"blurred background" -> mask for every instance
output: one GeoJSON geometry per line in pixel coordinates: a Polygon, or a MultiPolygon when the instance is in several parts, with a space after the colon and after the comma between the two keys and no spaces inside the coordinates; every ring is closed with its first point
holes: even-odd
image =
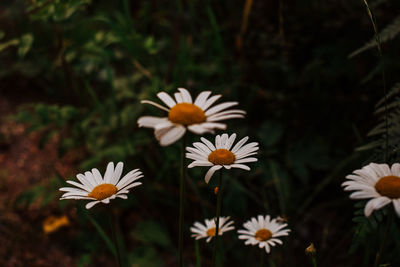
{"type": "MultiPolygon", "coordinates": [[[[247,111],[246,119],[228,121],[228,132],[260,142],[259,160],[249,172],[236,169],[224,174],[225,184],[223,215],[231,215],[237,229],[251,217],[261,214],[284,217],[292,231],[282,246],[274,247],[267,258],[271,266],[313,266],[303,250],[312,242],[316,245],[318,266],[370,266],[374,260],[385,209],[367,219],[363,217],[363,204],[350,200],[340,186],[346,175],[372,161],[385,161],[384,84],[388,93],[389,141],[388,162],[398,161],[397,143],[400,137],[400,102],[397,95],[399,88],[400,2],[396,0],[370,0],[369,4],[375,15],[383,46],[383,56],[379,56],[374,39],[374,31],[362,0],[297,0],[165,1],[18,0],[0,2],[0,266],[116,266],[113,255],[103,237],[110,234],[108,220],[109,206],[98,206],[88,211],[84,207],[85,201],[58,201],[62,193],[57,190],[77,174],[97,167],[103,174],[109,161],[125,163],[124,174],[135,167],[144,171],[143,185],[132,190],[128,200],[113,200],[113,208],[118,216],[119,241],[128,266],[177,266],[178,211],[180,148],[179,143],[163,148],[156,142],[151,129],[138,128],[136,121],[142,115],[164,116],[163,110],[139,104],[142,99],[157,101],[156,94],[162,90],[173,94],[178,86],[187,88],[194,96],[204,90],[223,95],[222,101],[239,101],[239,108],[247,111]]],[[[200,266],[195,254],[201,255],[201,266],[210,266],[213,245],[200,240],[197,244],[190,236],[189,227],[194,222],[213,217],[215,213],[214,178],[208,186],[204,182],[205,168],[188,169],[184,258],[187,266],[200,266]]],[[[233,231],[223,235],[223,266],[257,266],[260,252],[257,247],[245,246],[233,231]]],[[[400,234],[394,226],[392,236],[383,260],[399,265],[399,257],[394,257],[400,246],[400,234]]],[[[199,136],[189,135],[190,142],[199,140],[199,136]]]]}

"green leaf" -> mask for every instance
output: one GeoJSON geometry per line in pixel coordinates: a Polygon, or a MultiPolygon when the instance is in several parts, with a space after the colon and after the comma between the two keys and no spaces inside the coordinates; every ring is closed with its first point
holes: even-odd
{"type": "Polygon", "coordinates": [[[0,43],[0,52],[4,50],[9,47],[13,46],[17,46],[20,42],[20,40],[18,39],[12,39],[3,43],[0,43]]]}
{"type": "Polygon", "coordinates": [[[91,255],[89,254],[85,254],[81,256],[78,261],[77,264],[78,267],[82,267],[89,266],[91,262],[91,255]]]}
{"type": "Polygon", "coordinates": [[[29,34],[24,34],[20,39],[20,41],[18,51],[18,56],[21,58],[23,58],[29,51],[32,45],[34,38],[32,34],[28,33],[29,34]]]}
{"type": "Polygon", "coordinates": [[[160,267],[164,266],[162,259],[157,253],[157,251],[152,247],[147,246],[145,247],[136,247],[133,253],[129,254],[128,256],[130,264],[130,266],[147,267],[160,267]]]}
{"type": "Polygon", "coordinates": [[[171,242],[164,228],[158,223],[154,221],[145,221],[140,223],[139,223],[135,229],[132,233],[132,236],[136,239],[141,241],[146,244],[155,244],[161,246],[161,247],[170,248],[171,244],[171,242]]]}

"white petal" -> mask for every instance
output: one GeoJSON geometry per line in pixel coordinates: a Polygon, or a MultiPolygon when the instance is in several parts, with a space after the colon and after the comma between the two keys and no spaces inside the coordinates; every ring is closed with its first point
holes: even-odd
{"type": "Polygon", "coordinates": [[[215,171],[220,169],[223,167],[219,165],[214,165],[216,166],[211,167],[206,174],[205,179],[205,181],[208,185],[208,183],[215,171]]]}
{"type": "Polygon", "coordinates": [[[92,190],[87,186],[76,182],[75,181],[67,180],[66,182],[70,184],[80,188],[89,192],[92,190]]]}
{"type": "Polygon", "coordinates": [[[152,101],[146,100],[142,100],[141,103],[144,104],[149,104],[157,107],[168,112],[169,112],[169,109],[159,104],[152,101]]]}
{"type": "Polygon", "coordinates": [[[244,115],[236,114],[238,115],[230,115],[211,117],[207,118],[208,123],[209,122],[212,122],[224,120],[236,118],[244,118],[244,115]]]}
{"type": "Polygon", "coordinates": [[[92,173],[88,171],[86,171],[85,174],[85,176],[87,179],[94,187],[98,185],[98,184],[95,179],[92,173]]]}
{"type": "Polygon", "coordinates": [[[103,179],[100,173],[97,168],[93,168],[92,170],[93,176],[97,184],[101,184],[103,183],[103,179]]]}
{"type": "Polygon", "coordinates": [[[394,163],[391,168],[392,174],[396,176],[400,176],[400,164],[398,163],[394,163]]]}
{"type": "Polygon", "coordinates": [[[186,128],[184,126],[178,125],[176,125],[170,129],[159,137],[159,141],[161,146],[167,146],[175,142],[181,138],[185,133],[186,132],[186,128]]]}
{"type": "Polygon", "coordinates": [[[156,127],[156,125],[163,123],[169,120],[167,119],[169,118],[163,117],[143,116],[144,117],[140,117],[137,122],[139,127],[154,128],[156,127]]]}
{"type": "Polygon", "coordinates": [[[255,162],[259,159],[255,158],[247,158],[243,159],[237,160],[233,163],[237,164],[242,163],[255,162]]]}
{"type": "Polygon", "coordinates": [[[197,148],[197,149],[207,155],[206,156],[208,159],[208,155],[212,152],[209,148],[208,146],[207,146],[203,143],[199,142],[195,142],[194,144],[193,142],[193,146],[197,148]]]}
{"type": "Polygon", "coordinates": [[[353,193],[348,196],[352,199],[365,199],[369,198],[380,197],[380,195],[373,189],[374,190],[366,191],[368,190],[358,191],[353,193]]]}
{"type": "Polygon", "coordinates": [[[231,135],[228,139],[225,145],[225,149],[230,150],[230,149],[232,146],[236,138],[236,134],[235,133],[231,135]]]}
{"type": "Polygon", "coordinates": [[[377,210],[390,203],[391,201],[389,198],[385,197],[381,197],[379,198],[375,198],[370,200],[366,205],[364,211],[365,216],[368,217],[369,217],[374,210],[377,210]]]}
{"type": "Polygon", "coordinates": [[[107,167],[104,177],[104,182],[106,183],[110,183],[111,180],[114,172],[114,164],[113,162],[109,162],[107,166],[107,167]]]}
{"type": "Polygon", "coordinates": [[[142,172],[138,169],[134,169],[126,174],[116,185],[117,188],[120,188],[126,184],[130,182],[132,182],[142,177],[143,177],[142,172]]]}
{"type": "Polygon", "coordinates": [[[205,122],[201,124],[202,127],[207,129],[207,131],[213,133],[215,129],[224,130],[227,128],[227,125],[223,123],[211,122],[205,122]]]}
{"type": "Polygon", "coordinates": [[[76,176],[79,181],[90,190],[87,191],[91,191],[94,187],[88,180],[87,182],[87,178],[82,174],[77,174],[76,176]]]}
{"type": "Polygon", "coordinates": [[[235,145],[231,151],[234,153],[236,153],[249,138],[247,135],[246,137],[245,137],[242,139],[235,145]]]}
{"type": "Polygon", "coordinates": [[[231,167],[234,168],[238,168],[243,169],[249,171],[250,169],[251,168],[243,164],[232,164],[231,167]]]}
{"type": "Polygon", "coordinates": [[[107,198],[100,201],[105,204],[109,204],[110,202],[110,198],[107,198]]]}
{"type": "Polygon", "coordinates": [[[137,182],[133,183],[129,184],[129,183],[125,185],[125,186],[121,188],[122,189],[120,190],[125,192],[130,189],[134,187],[136,187],[142,184],[141,182],[137,182]]]}
{"type": "Polygon", "coordinates": [[[215,95],[211,97],[207,100],[206,101],[201,107],[203,110],[204,111],[205,111],[215,102],[222,96],[220,95],[215,95]]]}
{"type": "Polygon", "coordinates": [[[393,199],[393,202],[394,208],[398,217],[400,217],[400,199],[393,199]]]}
{"type": "MultiPolygon", "coordinates": [[[[212,151],[208,152],[206,152],[201,149],[190,147],[186,147],[186,150],[190,153],[194,155],[200,156],[204,158],[208,158],[208,154],[212,151]]],[[[208,146],[206,151],[209,151],[208,146]]]]}
{"type": "Polygon", "coordinates": [[[208,117],[211,117],[209,118],[221,117],[227,115],[236,115],[240,114],[241,115],[245,115],[246,113],[245,111],[238,109],[231,109],[229,110],[228,110],[216,113],[208,117]]]}
{"type": "Polygon", "coordinates": [[[181,103],[184,102],[182,97],[181,93],[175,93],[174,95],[177,103],[181,103]]]}
{"type": "Polygon", "coordinates": [[[178,89],[180,92],[182,96],[184,102],[188,103],[192,103],[192,98],[190,94],[187,89],[183,88],[178,88],[178,89]]]}
{"type": "Polygon", "coordinates": [[[208,110],[205,113],[206,116],[209,116],[218,112],[225,109],[238,104],[238,102],[226,102],[219,104],[208,110]]]}
{"type": "Polygon", "coordinates": [[[156,130],[160,130],[172,127],[174,126],[174,123],[170,122],[172,121],[167,120],[154,126],[155,131],[156,130]]]}
{"type": "Polygon", "coordinates": [[[167,105],[167,106],[171,108],[176,105],[176,103],[170,95],[164,92],[161,92],[156,95],[167,105]]]}
{"type": "Polygon", "coordinates": [[[188,130],[196,134],[201,135],[205,133],[214,133],[214,130],[203,126],[203,124],[193,124],[188,126],[188,130]]]}
{"type": "Polygon", "coordinates": [[[187,167],[190,168],[201,166],[203,167],[206,166],[206,167],[213,166],[213,164],[211,162],[207,161],[201,161],[197,160],[193,162],[187,167]]]}
{"type": "Polygon", "coordinates": [[[91,208],[95,205],[101,202],[97,200],[95,201],[89,202],[89,203],[85,205],[86,209],[90,209],[91,208]]]}
{"type": "Polygon", "coordinates": [[[117,184],[121,176],[123,169],[123,162],[118,162],[118,163],[115,169],[111,179],[110,182],[110,183],[114,185],[117,184]]]}
{"type": "Polygon", "coordinates": [[[194,104],[199,107],[201,108],[201,107],[206,101],[208,97],[211,93],[211,91],[204,91],[200,93],[196,98],[194,104]]]}
{"type": "Polygon", "coordinates": [[[217,150],[216,149],[216,147],[208,140],[203,137],[200,138],[203,143],[207,145],[207,146],[210,150],[211,151],[217,150]]]}
{"type": "Polygon", "coordinates": [[[219,135],[218,134],[215,138],[215,146],[217,149],[221,149],[222,147],[221,136],[219,135]]]}

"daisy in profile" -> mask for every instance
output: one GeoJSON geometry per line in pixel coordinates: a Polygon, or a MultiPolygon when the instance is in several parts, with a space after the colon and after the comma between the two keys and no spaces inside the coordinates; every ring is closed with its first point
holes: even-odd
{"type": "Polygon", "coordinates": [[[206,139],[202,137],[200,142],[193,143],[193,147],[187,147],[186,150],[190,153],[186,153],[187,158],[194,160],[187,168],[192,168],[198,166],[202,166],[211,167],[205,175],[205,182],[208,183],[215,171],[220,169],[223,167],[227,169],[238,168],[246,170],[250,170],[250,168],[243,163],[256,162],[258,158],[250,157],[256,154],[259,148],[257,142],[249,143],[245,145],[249,138],[245,137],[238,142],[233,146],[236,137],[236,133],[229,136],[226,134],[221,135],[217,135],[215,139],[215,145],[206,139]]]}
{"type": "Polygon", "coordinates": [[[345,191],[356,191],[349,195],[351,199],[370,199],[365,206],[364,211],[365,216],[369,217],[374,210],[378,210],[390,203],[393,203],[396,213],[400,218],[400,164],[398,163],[393,164],[391,168],[386,164],[382,164],[370,163],[369,165],[365,166],[361,169],[356,170],[351,174],[346,176],[347,181],[345,181],[342,185],[345,191]]]}
{"type": "Polygon", "coordinates": [[[76,187],[63,187],[58,190],[65,192],[59,200],[70,199],[79,199],[90,200],[92,201],[85,205],[88,210],[100,202],[105,204],[109,203],[111,199],[119,198],[126,199],[130,189],[143,184],[140,182],[134,182],[142,177],[143,177],[142,173],[138,168],[127,173],[124,177],[120,179],[123,168],[123,163],[119,162],[114,170],[114,163],[110,162],[107,167],[106,171],[103,178],[98,169],[94,168],[90,171],[85,172],[85,174],[77,174],[77,178],[80,182],[80,183],[70,180],[65,181],[68,183],[76,187]]]}
{"type": "Polygon", "coordinates": [[[257,245],[261,248],[265,248],[266,252],[269,253],[270,251],[270,246],[274,246],[277,244],[282,244],[282,241],[277,237],[285,236],[289,235],[290,229],[284,228],[288,225],[285,223],[279,223],[276,218],[271,220],[270,215],[263,216],[259,214],[257,219],[254,217],[250,220],[244,223],[243,226],[246,230],[238,230],[239,235],[239,239],[245,239],[245,245],[257,245]]]}
{"type": "MultiPolygon", "coordinates": [[[[215,222],[216,218],[212,218],[214,219],[205,219],[205,225],[204,225],[199,222],[195,222],[193,226],[190,229],[193,234],[191,235],[197,240],[203,238],[207,238],[206,240],[207,244],[216,234],[216,224],[215,222]]],[[[226,217],[220,217],[219,220],[219,225],[218,234],[219,236],[223,235],[223,233],[233,230],[234,228],[235,227],[231,225],[234,223],[231,219],[229,222],[230,217],[226,217]]]]}
{"type": "Polygon", "coordinates": [[[175,99],[163,91],[157,94],[158,98],[168,107],[166,107],[152,101],[144,100],[140,102],[153,105],[167,112],[169,116],[163,117],[146,116],[138,118],[138,123],[139,127],[155,128],[155,136],[162,146],[170,145],[180,139],[185,133],[187,129],[196,134],[203,134],[208,132],[213,133],[215,129],[226,129],[226,124],[218,122],[223,120],[235,118],[244,118],[245,111],[237,109],[227,109],[238,104],[238,102],[225,102],[211,107],[222,95],[215,95],[210,97],[211,91],[204,91],[199,94],[193,102],[192,97],[186,88],[178,88],[179,92],[174,94],[175,99]]]}

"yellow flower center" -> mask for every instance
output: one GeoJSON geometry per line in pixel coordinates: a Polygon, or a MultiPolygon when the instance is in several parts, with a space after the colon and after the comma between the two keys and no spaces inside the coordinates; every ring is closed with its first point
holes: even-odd
{"type": "Polygon", "coordinates": [[[107,198],[115,194],[117,191],[118,190],[116,186],[112,184],[101,184],[92,189],[94,190],[92,190],[88,195],[90,197],[94,198],[98,200],[102,200],[107,198]]]}
{"type": "Polygon", "coordinates": [[[206,231],[207,236],[215,236],[216,232],[216,228],[214,227],[215,228],[211,228],[206,231]]]}
{"type": "Polygon", "coordinates": [[[217,149],[209,154],[208,159],[210,162],[216,165],[229,165],[234,163],[235,161],[235,155],[230,151],[226,149],[217,149]]]}
{"type": "Polygon", "coordinates": [[[205,122],[206,120],[206,116],[203,110],[197,106],[193,104],[187,103],[179,103],[170,109],[168,116],[168,117],[171,122],[180,124],[185,125],[190,125],[205,122]]]}
{"type": "Polygon", "coordinates": [[[258,230],[255,234],[255,239],[259,241],[265,241],[271,238],[272,236],[272,234],[270,230],[266,229],[262,229],[258,230]]]}
{"type": "Polygon", "coordinates": [[[380,180],[375,184],[375,188],[378,193],[383,196],[394,199],[395,198],[400,198],[400,177],[390,175],[392,176],[387,176],[380,178],[380,180]]]}

